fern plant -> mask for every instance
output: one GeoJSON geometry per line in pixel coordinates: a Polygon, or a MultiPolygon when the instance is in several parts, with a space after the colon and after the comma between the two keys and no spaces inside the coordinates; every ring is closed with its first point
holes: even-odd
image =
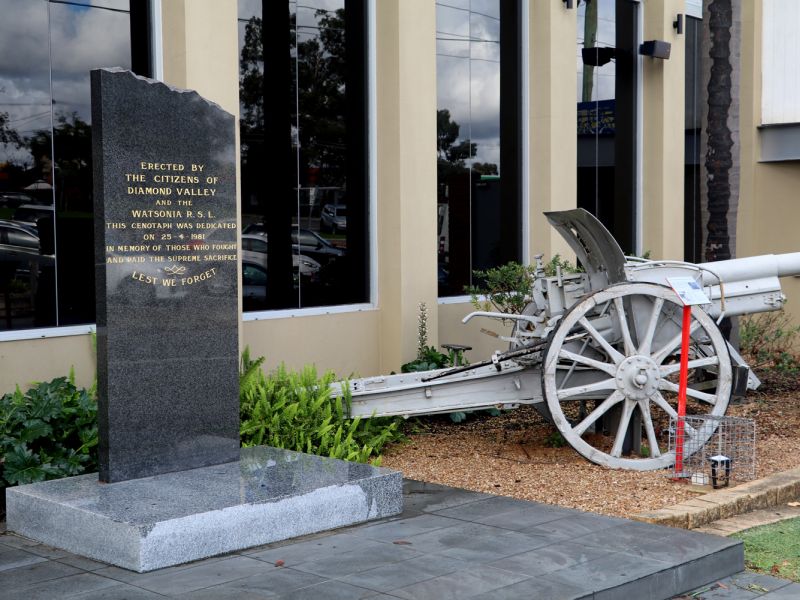
{"type": "Polygon", "coordinates": [[[240,376],[241,441],[243,446],[266,445],[351,461],[380,463],[380,452],[387,443],[402,439],[399,419],[375,418],[369,419],[349,418],[350,394],[346,388],[342,396],[332,397],[330,385],[336,381],[336,376],[330,371],[319,377],[314,366],[307,366],[299,372],[288,371],[284,365],[267,375],[262,371],[263,358],[252,360],[247,349],[243,355],[240,376]]]}

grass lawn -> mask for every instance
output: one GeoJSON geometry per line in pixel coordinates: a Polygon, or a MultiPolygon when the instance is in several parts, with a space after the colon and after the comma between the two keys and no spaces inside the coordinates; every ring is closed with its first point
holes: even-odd
{"type": "Polygon", "coordinates": [[[800,582],[800,518],[795,518],[776,523],[753,528],[730,536],[744,541],[745,548],[745,556],[746,566],[751,569],[798,582],[800,582]]]}

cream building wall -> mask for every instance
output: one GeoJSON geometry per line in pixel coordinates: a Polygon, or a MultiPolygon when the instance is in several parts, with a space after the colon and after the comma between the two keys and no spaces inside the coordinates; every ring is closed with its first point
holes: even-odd
{"type": "Polygon", "coordinates": [[[682,260],[684,255],[684,225],[685,63],[685,35],[679,35],[673,25],[677,15],[684,12],[685,0],[648,0],[643,3],[643,40],[663,40],[672,44],[669,60],[642,57],[642,141],[642,252],[649,251],[652,258],[682,260]]]}
{"type": "MultiPolygon", "coordinates": [[[[480,360],[507,344],[480,331],[483,327],[502,335],[505,331],[492,321],[461,325],[461,318],[473,309],[468,301],[438,303],[436,267],[436,95],[435,4],[430,0],[376,0],[375,29],[376,158],[377,162],[374,303],[351,309],[336,308],[263,315],[255,321],[249,314],[241,325],[241,342],[273,367],[282,362],[295,369],[310,363],[343,375],[388,373],[415,356],[419,302],[428,306],[430,344],[461,343],[473,346],[469,360],[480,360]]],[[[540,214],[544,211],[574,208],[576,201],[575,39],[577,10],[567,10],[562,3],[528,0],[529,54],[527,64],[531,92],[528,99],[529,191],[525,256],[530,260],[536,253],[569,255],[566,245],[540,214]]],[[[682,0],[647,0],[644,9],[644,39],[665,39],[673,44],[669,61],[646,60],[643,66],[643,247],[658,257],[682,257],[683,157],[684,40],[670,26],[683,4],[682,0]]],[[[800,236],[796,235],[797,212],[796,190],[800,189],[800,165],[759,163],[761,6],[764,0],[743,3],[742,94],[742,198],[738,229],[738,256],[800,250],[800,236]]],[[[238,115],[238,42],[236,0],[162,0],[164,80],[173,85],[194,89],[238,115]]],[[[79,335],[0,342],[0,390],[11,390],[14,385],[64,375],[74,366],[79,384],[90,385],[96,368],[88,327],[79,335]]],[[[800,315],[800,280],[783,281],[793,314],[800,315]]]]}
{"type": "MultiPolygon", "coordinates": [[[[800,161],[774,163],[760,162],[761,154],[759,127],[762,123],[762,53],[765,33],[769,36],[769,24],[763,21],[764,3],[774,0],[753,0],[742,3],[741,96],[741,185],[739,219],[737,226],[737,251],[739,256],[775,253],[800,252],[800,194],[800,161]]],[[[800,280],[796,277],[782,278],[782,288],[788,299],[785,308],[794,324],[800,324],[800,280]]],[[[800,38],[796,37],[794,43],[796,49],[800,49],[800,38]]]]}

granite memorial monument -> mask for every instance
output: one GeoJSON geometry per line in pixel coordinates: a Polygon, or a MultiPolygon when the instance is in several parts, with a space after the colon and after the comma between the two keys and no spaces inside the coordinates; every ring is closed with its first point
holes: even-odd
{"type": "Polygon", "coordinates": [[[141,572],[393,514],[402,511],[402,475],[386,469],[264,447],[239,449],[237,235],[234,117],[195,92],[176,89],[117,68],[92,71],[92,96],[98,353],[99,473],[7,489],[7,529],[79,554],[141,572]]]}

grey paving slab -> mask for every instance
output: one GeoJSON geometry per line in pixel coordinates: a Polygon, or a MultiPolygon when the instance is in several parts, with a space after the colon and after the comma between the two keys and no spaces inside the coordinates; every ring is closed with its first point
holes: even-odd
{"type": "Polygon", "coordinates": [[[448,487],[437,484],[405,480],[404,485],[404,513],[409,515],[420,512],[433,512],[465,504],[479,500],[494,497],[488,494],[448,487]]]}
{"type": "MultiPolygon", "coordinates": [[[[113,566],[108,566],[94,571],[98,574],[125,583],[132,583],[142,579],[143,575],[134,571],[113,566]]],[[[233,555],[224,555],[173,567],[162,569],[157,572],[160,576],[179,572],[186,569],[218,562],[224,560],[228,560],[233,555]]]]}
{"type": "Polygon", "coordinates": [[[650,525],[642,523],[627,523],[622,525],[608,528],[578,538],[582,544],[599,548],[604,548],[628,554],[666,562],[671,565],[682,564],[721,550],[727,548],[740,546],[738,540],[700,534],[684,530],[650,525]]]}
{"type": "Polygon", "coordinates": [[[403,598],[413,600],[456,600],[464,598],[471,598],[478,595],[511,585],[528,578],[523,575],[487,566],[475,566],[394,590],[390,594],[403,598]]]}
{"type": "Polygon", "coordinates": [[[455,526],[461,524],[461,520],[446,517],[435,514],[422,514],[415,517],[388,521],[362,527],[355,528],[351,531],[352,535],[373,540],[393,542],[391,541],[402,540],[413,535],[455,526]]]}
{"type": "Polygon", "coordinates": [[[339,581],[327,581],[310,587],[306,587],[278,596],[283,600],[318,600],[322,599],[331,600],[360,600],[374,595],[374,591],[359,587],[339,581]]]}
{"type": "Polygon", "coordinates": [[[800,584],[796,583],[791,583],[791,584],[769,593],[763,596],[764,600],[797,600],[800,596],[800,584]]]}
{"type": "MultiPolygon", "coordinates": [[[[754,572],[743,571],[734,575],[723,578],[708,585],[701,587],[686,594],[679,598],[693,598],[697,600],[748,600],[752,598],[764,598],[768,600],[773,598],[772,594],[792,585],[790,581],[754,572]]],[[[800,594],[788,597],[795,598],[800,598],[800,594]]]]}
{"type": "Polygon", "coordinates": [[[591,560],[595,560],[607,555],[608,551],[596,548],[591,548],[576,543],[562,542],[526,552],[520,553],[489,563],[491,566],[532,576],[558,571],[591,560]]]}
{"type": "Polygon", "coordinates": [[[109,564],[96,561],[83,557],[71,554],[68,554],[55,560],[59,561],[58,562],[79,568],[85,571],[95,571],[109,567],[109,564]]]}
{"type": "Polygon", "coordinates": [[[443,556],[428,554],[399,563],[383,566],[339,578],[344,581],[381,592],[387,592],[464,569],[470,566],[467,562],[443,556]]]}
{"type": "MultiPolygon", "coordinates": [[[[553,583],[561,583],[580,588],[588,592],[594,592],[596,596],[601,591],[620,587],[669,569],[669,565],[661,562],[642,558],[627,557],[618,553],[609,553],[600,558],[576,564],[566,568],[538,576],[541,580],[553,583]]],[[[620,589],[616,592],[620,598],[624,592],[620,589]]],[[[631,598],[646,597],[633,594],[631,598]]]]}
{"type": "Polygon", "coordinates": [[[162,600],[166,597],[158,594],[139,588],[130,585],[118,583],[115,587],[110,587],[73,596],[70,596],[70,600],[162,600]]]}
{"type": "Polygon", "coordinates": [[[621,526],[630,523],[630,521],[588,513],[578,513],[564,518],[552,520],[521,529],[520,532],[535,535],[544,535],[563,540],[572,539],[589,534],[621,526]]]}
{"type": "Polygon", "coordinates": [[[53,561],[49,561],[28,565],[0,572],[0,590],[7,592],[20,589],[38,582],[60,578],[81,573],[79,569],[53,561]]]}
{"type": "Polygon", "coordinates": [[[405,541],[409,542],[411,548],[426,553],[437,553],[461,560],[487,562],[548,545],[554,541],[550,539],[541,539],[506,530],[477,523],[466,523],[456,526],[437,530],[408,537],[405,541]]]}
{"type": "Polygon", "coordinates": [[[256,559],[270,563],[280,560],[289,568],[307,562],[360,549],[374,549],[381,548],[385,543],[367,539],[347,533],[340,533],[292,543],[285,543],[277,546],[265,548],[255,552],[245,554],[256,559]]]}
{"type": "Polygon", "coordinates": [[[273,598],[327,581],[326,578],[285,567],[274,567],[258,574],[231,582],[202,589],[183,594],[177,597],[195,600],[223,600],[243,598],[273,598]]]}
{"type": "Polygon", "coordinates": [[[361,548],[343,553],[338,553],[310,561],[303,562],[295,566],[296,569],[329,578],[335,578],[385,565],[399,563],[420,556],[420,552],[408,546],[391,544],[381,544],[377,547],[361,548]]]}
{"type": "Polygon", "coordinates": [[[731,571],[736,572],[745,571],[743,548],[733,546],[714,553],[709,554],[700,558],[677,565],[673,568],[675,579],[674,588],[675,592],[692,588],[700,584],[713,582],[729,575],[731,571]]]}
{"type": "MultiPolygon", "coordinates": [[[[28,555],[41,562],[0,570],[0,596],[23,589],[36,592],[41,599],[80,598],[84,600],[149,600],[166,597],[199,600],[265,600],[277,598],[409,598],[533,599],[632,600],[664,598],[727,576],[743,568],[741,546],[731,540],[557,508],[547,515],[548,506],[505,498],[489,499],[483,495],[436,486],[406,484],[406,510],[398,517],[268,545],[241,552],[141,574],[67,554],[50,558],[29,552],[32,547],[44,555],[51,550],[10,535],[0,536],[0,560],[5,552],[8,561],[28,555]],[[58,584],[69,579],[70,587],[58,584]],[[408,498],[416,496],[410,509],[408,498]]],[[[775,580],[785,587],[755,597],[798,600],[797,590],[782,580],[775,580]]],[[[748,592],[742,597],[730,596],[729,600],[745,600],[754,592],[728,586],[729,593],[748,592]]],[[[756,582],[748,574],[739,581],[756,582]]]]}
{"type": "Polygon", "coordinates": [[[164,595],[176,595],[232,581],[264,572],[275,567],[251,558],[242,556],[234,556],[227,559],[186,569],[171,573],[162,573],[158,572],[145,574],[135,580],[136,586],[164,595]]]}
{"type": "Polygon", "coordinates": [[[119,585],[118,582],[89,573],[77,574],[41,582],[18,588],[14,590],[14,597],[27,600],[49,600],[56,597],[66,598],[87,592],[96,592],[119,585]]]}
{"type": "Polygon", "coordinates": [[[721,582],[727,584],[743,589],[756,590],[762,593],[775,591],[790,585],[791,581],[759,573],[747,571],[722,579],[721,582]]]}
{"type": "MultiPolygon", "coordinates": [[[[473,596],[473,600],[591,600],[591,593],[587,594],[584,589],[561,582],[556,583],[545,581],[535,578],[531,578],[511,585],[473,596]]],[[[640,600],[631,597],[630,600],[640,600]]]]}
{"type": "Polygon", "coordinates": [[[69,555],[67,551],[53,547],[31,539],[12,534],[7,534],[2,538],[5,546],[22,549],[30,553],[46,558],[57,558],[69,555]]]}
{"type": "Polygon", "coordinates": [[[46,562],[48,559],[26,551],[21,549],[6,546],[0,549],[0,571],[3,571],[41,562],[46,562]]]}

